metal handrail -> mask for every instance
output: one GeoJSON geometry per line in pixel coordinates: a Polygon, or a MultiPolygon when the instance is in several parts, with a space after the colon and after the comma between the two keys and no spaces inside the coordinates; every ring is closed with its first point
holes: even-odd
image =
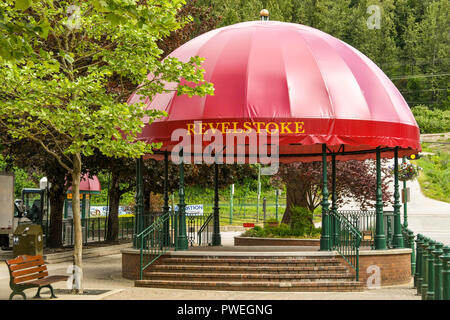
{"type": "MultiPolygon", "coordinates": [[[[209,225],[212,220],[213,216],[213,214],[210,214],[202,225],[197,233],[198,245],[201,245],[202,243],[202,234],[209,225]]],[[[207,242],[209,246],[210,244],[209,238],[207,242]]]]}
{"type": "Polygon", "coordinates": [[[356,281],[359,281],[359,248],[361,244],[362,237],[360,232],[356,228],[352,222],[342,215],[336,211],[330,211],[330,215],[334,216],[334,218],[337,222],[337,236],[333,242],[333,250],[337,251],[343,258],[355,271],[355,277],[356,281]]]}
{"type": "Polygon", "coordinates": [[[171,217],[174,217],[169,213],[165,213],[157,218],[154,222],[140,233],[136,235],[136,242],[140,248],[140,279],[143,280],[143,271],[153,263],[173,245],[173,241],[171,239],[172,232],[168,230],[164,230],[164,225],[171,222],[171,217]]]}

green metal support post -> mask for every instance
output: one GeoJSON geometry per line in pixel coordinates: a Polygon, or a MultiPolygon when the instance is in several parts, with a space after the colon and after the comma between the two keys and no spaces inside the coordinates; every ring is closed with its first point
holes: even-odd
{"type": "MultiPolygon", "coordinates": [[[[135,229],[135,236],[143,231],[143,211],[144,207],[143,184],[143,158],[142,156],[136,160],[136,206],[135,229]]],[[[135,237],[134,242],[134,247],[137,248],[140,244],[137,243],[137,239],[135,237]]]]}
{"type": "Polygon", "coordinates": [[[414,233],[410,230],[408,230],[407,233],[408,240],[410,244],[410,248],[412,249],[411,256],[411,275],[414,276],[416,267],[415,249],[414,244],[415,246],[414,237],[414,233]]]}
{"type": "Polygon", "coordinates": [[[257,189],[258,187],[257,196],[256,213],[256,221],[258,224],[259,220],[259,206],[260,202],[261,184],[261,166],[258,162],[257,167],[258,165],[258,184],[257,189]]]}
{"type": "MultiPolygon", "coordinates": [[[[398,172],[398,147],[395,147],[394,152],[394,203],[393,208],[394,206],[394,225],[393,248],[404,248],[404,240],[401,231],[401,223],[400,210],[401,206],[400,201],[399,185],[398,172]]],[[[413,248],[413,241],[411,244],[413,248]]]]}
{"type": "Polygon", "coordinates": [[[418,294],[420,293],[420,289],[422,282],[422,252],[423,236],[420,234],[417,235],[416,244],[416,270],[414,276],[414,286],[416,289],[418,294]]]}
{"type": "Polygon", "coordinates": [[[428,252],[428,288],[426,294],[426,300],[434,300],[434,280],[435,282],[434,275],[434,257],[433,250],[434,252],[436,242],[432,239],[429,243],[428,252]]]}
{"type": "MultiPolygon", "coordinates": [[[[163,189],[164,195],[164,200],[163,211],[164,215],[169,213],[169,205],[168,184],[168,167],[169,163],[168,158],[168,153],[169,152],[165,151],[164,156],[164,191],[163,189]]],[[[164,245],[166,246],[170,244],[170,236],[169,229],[170,219],[166,219],[164,222],[163,231],[164,229],[164,245]]]]}
{"type": "Polygon", "coordinates": [[[380,147],[377,147],[376,154],[376,175],[377,179],[376,184],[377,188],[376,189],[376,217],[375,244],[375,250],[382,250],[386,249],[386,238],[384,232],[383,209],[382,195],[381,182],[381,158],[380,147]]]}
{"type": "Polygon", "coordinates": [[[420,293],[419,293],[424,301],[426,298],[426,294],[428,287],[428,251],[429,239],[426,237],[423,238],[422,251],[422,279],[420,289],[420,293]]]}
{"type": "Polygon", "coordinates": [[[330,243],[329,224],[329,206],[328,197],[329,195],[328,190],[327,167],[327,155],[326,144],[322,144],[322,172],[323,176],[322,187],[322,231],[320,241],[320,251],[330,251],[331,249],[330,243]]]}
{"type": "Polygon", "coordinates": [[[450,247],[446,245],[443,249],[443,253],[441,256],[443,263],[442,277],[443,279],[442,283],[443,295],[443,300],[450,300],[450,247]]]}
{"type": "Polygon", "coordinates": [[[232,225],[233,221],[233,189],[234,185],[230,185],[230,211],[229,220],[229,224],[232,225]]]}
{"type": "Polygon", "coordinates": [[[276,200],[275,198],[276,204],[276,218],[277,222],[280,220],[278,220],[279,200],[279,190],[277,187],[276,192],[276,200]]]}
{"type": "Polygon", "coordinates": [[[186,223],[185,208],[186,206],[185,201],[184,178],[183,148],[180,152],[179,177],[179,199],[180,201],[178,207],[179,207],[178,214],[178,235],[177,239],[176,250],[181,251],[188,250],[188,241],[186,233],[186,223]]]}
{"type": "Polygon", "coordinates": [[[442,263],[441,256],[443,253],[443,244],[439,242],[438,241],[435,245],[435,250],[433,251],[434,259],[434,300],[441,300],[443,299],[442,290],[442,269],[443,265],[442,263]]]}
{"type": "Polygon", "coordinates": [[[217,161],[214,165],[215,172],[214,179],[214,198],[213,219],[213,226],[212,245],[215,246],[221,246],[220,222],[220,218],[219,197],[218,187],[219,171],[218,165],[217,161]]]}
{"type": "MultiPolygon", "coordinates": [[[[407,210],[406,192],[406,180],[403,181],[404,198],[405,198],[403,202],[404,216],[404,220],[403,225],[406,229],[408,227],[407,210]]],[[[403,157],[403,162],[406,163],[406,157],[403,157]]]]}

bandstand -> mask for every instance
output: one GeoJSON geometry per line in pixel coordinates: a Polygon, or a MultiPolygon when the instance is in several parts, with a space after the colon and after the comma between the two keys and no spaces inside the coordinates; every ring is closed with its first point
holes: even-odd
{"type": "MultiPolygon", "coordinates": [[[[401,225],[398,171],[398,158],[420,152],[419,128],[405,100],[387,76],[366,56],[346,43],[316,29],[298,24],[264,20],[245,22],[213,30],[197,37],[178,48],[169,55],[186,62],[192,56],[204,57],[205,80],[214,84],[215,92],[214,96],[198,97],[178,96],[175,91],[159,94],[151,100],[146,99],[146,107],[166,111],[168,115],[144,127],[139,140],[162,143],[161,148],[137,160],[137,202],[134,249],[124,250],[123,275],[128,278],[145,279],[145,271],[158,264],[162,257],[172,256],[188,259],[190,252],[196,257],[201,256],[199,246],[205,245],[205,252],[214,252],[212,256],[221,258],[218,252],[224,251],[221,242],[218,197],[219,167],[221,163],[262,163],[266,164],[322,161],[322,233],[318,250],[308,254],[297,248],[296,257],[322,258],[327,257],[339,258],[350,267],[353,279],[360,282],[368,279],[367,266],[375,264],[381,268],[381,285],[403,283],[411,280],[410,261],[411,249],[405,248],[401,225]],[[340,161],[376,159],[376,209],[374,213],[370,244],[362,252],[363,232],[353,220],[339,211],[336,202],[336,162],[340,161]],[[215,169],[215,198],[213,212],[196,231],[199,241],[194,250],[189,244],[186,224],[183,174],[185,163],[205,162],[205,154],[215,169]],[[143,158],[152,158],[165,161],[164,205],[161,214],[148,225],[144,224],[142,176],[143,158]],[[394,158],[394,205],[392,235],[386,235],[383,214],[381,183],[381,158],[394,158]],[[167,187],[169,161],[177,162],[180,169],[179,212],[170,211],[167,187]],[[327,162],[331,162],[331,175],[327,170],[327,162]],[[332,187],[328,191],[328,179],[332,187]]],[[[235,256],[227,248],[227,256],[267,259],[273,251],[236,249],[235,256]]],[[[136,94],[129,98],[129,103],[136,103],[142,98],[136,94]]],[[[271,256],[289,256],[277,253],[271,256]]]]}

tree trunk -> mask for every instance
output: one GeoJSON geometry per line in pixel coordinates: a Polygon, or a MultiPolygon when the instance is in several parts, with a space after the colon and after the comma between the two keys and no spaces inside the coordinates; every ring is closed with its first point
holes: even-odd
{"type": "Polygon", "coordinates": [[[307,203],[305,185],[301,183],[290,183],[286,185],[286,208],[281,222],[285,224],[290,224],[291,220],[292,213],[291,208],[294,206],[298,206],[308,208],[308,204],[307,203]]]}
{"type": "Polygon", "coordinates": [[[118,216],[119,207],[120,199],[120,195],[119,180],[117,175],[113,171],[111,174],[111,182],[108,196],[109,198],[109,209],[108,220],[107,233],[106,242],[118,242],[119,221],[118,216]]]}
{"type": "Polygon", "coordinates": [[[151,204],[151,197],[150,199],[151,190],[147,184],[145,182],[144,185],[144,213],[145,215],[149,215],[152,211],[151,204]]]}
{"type": "Polygon", "coordinates": [[[64,183],[64,179],[58,179],[50,180],[49,178],[49,182],[51,182],[51,187],[48,194],[50,203],[50,218],[49,237],[47,242],[47,246],[51,248],[55,248],[62,247],[62,227],[63,213],[64,203],[66,196],[66,188],[64,183]]]}
{"type": "Polygon", "coordinates": [[[72,206],[73,214],[74,236],[74,255],[73,253],[75,285],[72,289],[75,293],[81,294],[83,292],[82,279],[83,278],[82,271],[82,231],[81,224],[80,201],[80,190],[81,168],[81,154],[74,154],[73,157],[72,185],[72,206]]]}

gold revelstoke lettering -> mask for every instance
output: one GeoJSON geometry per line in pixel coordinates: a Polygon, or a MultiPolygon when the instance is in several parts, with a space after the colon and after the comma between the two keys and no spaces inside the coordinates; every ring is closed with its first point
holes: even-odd
{"type": "Polygon", "coordinates": [[[233,133],[243,133],[243,130],[241,129],[240,128],[238,132],[237,128],[238,130],[237,126],[238,122],[233,122],[233,133]]]}
{"type": "Polygon", "coordinates": [[[255,129],[257,134],[260,134],[264,128],[268,134],[273,134],[277,133],[284,134],[291,134],[293,133],[298,134],[305,133],[304,122],[300,121],[301,122],[294,122],[295,126],[295,133],[292,127],[293,122],[267,122],[269,123],[261,122],[243,122],[242,128],[238,128],[239,122],[225,122],[207,123],[209,122],[201,123],[187,123],[187,135],[201,135],[205,134],[208,129],[212,129],[211,130],[214,135],[218,129],[222,134],[233,133],[250,133],[255,129]]]}
{"type": "Polygon", "coordinates": [[[207,123],[201,123],[200,131],[201,132],[199,133],[203,135],[205,132],[207,127],[207,123]]]}
{"type": "Polygon", "coordinates": [[[244,122],[243,126],[245,130],[245,133],[249,133],[253,131],[252,126],[251,128],[251,123],[249,122],[244,122]]]}
{"type": "Polygon", "coordinates": [[[277,123],[273,122],[269,122],[266,126],[266,129],[269,134],[271,134],[278,133],[279,131],[279,127],[277,123]],[[273,131],[271,130],[270,130],[270,126],[276,127],[275,128],[273,131]]]}
{"type": "Polygon", "coordinates": [[[288,133],[293,133],[289,128],[289,126],[293,123],[289,122],[281,122],[281,134],[288,133]]]}
{"type": "Polygon", "coordinates": [[[191,123],[187,123],[187,129],[188,133],[187,131],[188,135],[192,134],[190,133],[191,131],[194,136],[196,134],[195,129],[195,124],[191,123]]]}
{"type": "Polygon", "coordinates": [[[261,133],[261,125],[266,123],[262,122],[253,122],[253,124],[256,124],[256,133],[259,134],[261,133]]]}
{"type": "Polygon", "coordinates": [[[212,132],[214,135],[217,129],[218,129],[219,123],[218,124],[217,122],[215,127],[212,125],[214,125],[213,123],[209,123],[209,126],[212,131],[212,132]]]}
{"type": "Polygon", "coordinates": [[[223,122],[221,123],[222,127],[222,133],[228,133],[228,128],[229,130],[228,126],[230,125],[230,122],[223,122]]]}
{"type": "Polygon", "coordinates": [[[304,126],[304,122],[295,122],[296,126],[296,132],[294,133],[304,133],[305,131],[304,127],[302,126],[304,126]]]}

